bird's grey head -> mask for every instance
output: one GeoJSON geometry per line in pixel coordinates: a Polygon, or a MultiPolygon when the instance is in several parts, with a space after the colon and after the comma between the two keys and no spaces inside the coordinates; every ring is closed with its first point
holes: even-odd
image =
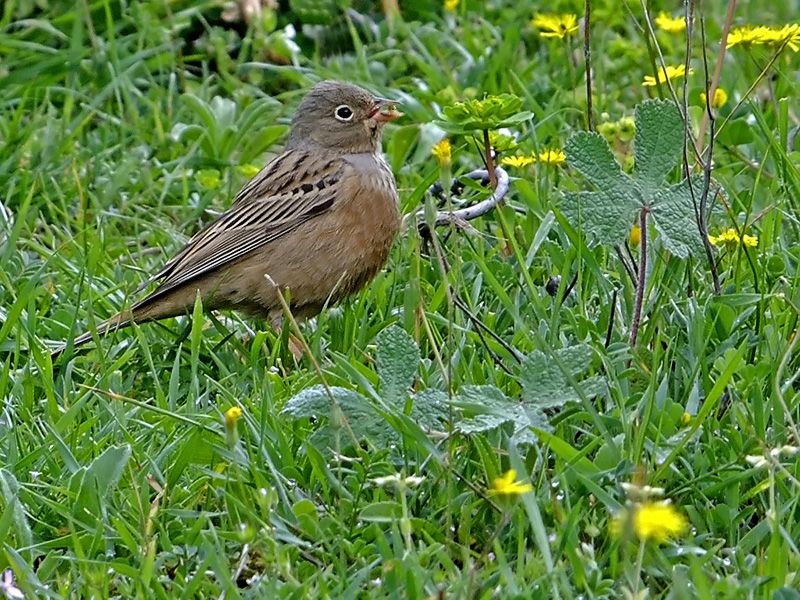
{"type": "Polygon", "coordinates": [[[395,110],[391,101],[375,97],[367,91],[355,85],[333,81],[323,81],[314,85],[302,100],[293,118],[288,148],[315,148],[338,153],[379,153],[383,124],[397,118],[402,115],[395,110]]]}

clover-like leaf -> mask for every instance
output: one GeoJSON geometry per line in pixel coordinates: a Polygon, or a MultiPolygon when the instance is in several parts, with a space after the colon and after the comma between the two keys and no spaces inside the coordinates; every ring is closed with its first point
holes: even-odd
{"type": "Polygon", "coordinates": [[[363,440],[367,440],[377,445],[387,444],[395,435],[394,431],[375,409],[367,398],[359,393],[342,387],[334,386],[327,389],[322,385],[316,385],[303,390],[288,400],[281,413],[297,418],[309,417],[323,422],[310,438],[314,446],[324,452],[339,451],[363,440]]]}
{"type": "Polygon", "coordinates": [[[631,184],[630,178],[622,171],[605,139],[598,134],[589,132],[578,132],[569,138],[565,146],[565,152],[567,156],[569,165],[577,170],[592,183],[602,190],[608,190],[612,188],[629,188],[631,184]]]}
{"type": "Polygon", "coordinates": [[[597,187],[598,191],[568,192],[563,194],[562,211],[565,217],[586,233],[590,244],[618,245],[624,241],[640,210],[645,209],[661,236],[664,246],[676,256],[683,258],[703,252],[703,244],[696,222],[695,211],[686,181],[669,187],[664,180],[679,161],[683,142],[683,125],[679,111],[670,101],[650,100],[637,106],[635,114],[635,160],[633,178],[623,173],[606,140],[597,134],[584,132],[574,134],[564,146],[569,164],[597,187]]]}
{"type": "Polygon", "coordinates": [[[654,223],[666,248],[674,255],[685,259],[691,254],[697,256],[704,252],[703,242],[699,234],[695,212],[695,203],[699,202],[699,198],[702,188],[702,177],[693,177],[694,199],[693,201],[688,178],[674,186],[656,191],[651,209],[654,223]]]}
{"type": "Polygon", "coordinates": [[[572,192],[564,194],[561,208],[564,215],[574,227],[578,227],[586,234],[591,242],[606,242],[610,240],[620,241],[625,239],[640,206],[633,194],[628,190],[614,188],[595,192],[572,192]]]}
{"type": "Polygon", "coordinates": [[[443,392],[433,388],[429,388],[419,392],[413,396],[413,403],[411,411],[411,416],[416,423],[421,427],[429,430],[441,427],[442,422],[448,418],[448,405],[449,397],[443,392]]]}
{"type": "Polygon", "coordinates": [[[643,190],[646,199],[663,184],[668,173],[680,161],[684,140],[684,127],[679,111],[673,102],[661,100],[648,100],[636,106],[635,113],[636,130],[634,144],[634,176],[643,190]]]}
{"type": "Polygon", "coordinates": [[[546,416],[539,407],[524,405],[508,398],[501,390],[491,385],[462,386],[452,405],[460,411],[461,416],[454,424],[454,430],[465,434],[480,433],[492,430],[511,422],[514,429],[512,440],[518,444],[528,444],[536,441],[530,427],[551,431],[551,429],[546,416]]]}
{"type": "MultiPolygon", "coordinates": [[[[555,358],[537,350],[531,353],[521,364],[520,381],[523,390],[522,397],[527,406],[542,409],[560,407],[569,402],[578,402],[582,396],[577,388],[570,383],[561,367],[565,369],[576,379],[588,369],[591,363],[592,351],[588,345],[581,344],[554,351],[555,358]]],[[[590,397],[606,394],[607,387],[604,377],[594,376],[576,382],[583,395],[590,397]]]]}
{"type": "Polygon", "coordinates": [[[481,99],[472,99],[456,103],[443,109],[444,119],[435,123],[443,129],[451,133],[464,133],[472,131],[497,129],[515,124],[532,118],[533,114],[527,111],[521,111],[523,101],[518,97],[511,94],[489,95],[481,99]]]}
{"type": "MultiPolygon", "coordinates": [[[[321,385],[315,385],[303,390],[288,400],[281,413],[297,419],[308,417],[321,422],[310,438],[311,443],[322,452],[329,453],[333,451],[340,452],[356,443],[366,441],[376,447],[387,447],[399,440],[399,435],[369,399],[356,391],[334,385],[327,389],[321,385]]],[[[442,392],[432,388],[414,395],[410,417],[424,429],[440,429],[442,421],[447,418],[447,396],[442,392]]]]}

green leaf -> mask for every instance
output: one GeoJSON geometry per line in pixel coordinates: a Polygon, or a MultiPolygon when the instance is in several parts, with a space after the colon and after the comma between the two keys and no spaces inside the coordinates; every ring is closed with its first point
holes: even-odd
{"type": "Polygon", "coordinates": [[[680,159],[684,141],[684,126],[679,111],[673,102],[664,100],[648,100],[638,105],[635,110],[634,177],[642,188],[646,203],[654,191],[663,184],[668,173],[673,169],[680,159]]]}
{"type": "Polygon", "coordinates": [[[605,139],[598,134],[587,132],[578,132],[569,138],[564,149],[569,165],[578,171],[592,183],[602,190],[609,191],[617,188],[630,190],[632,183],[629,177],[622,171],[605,139]]]}
{"type": "Polygon", "coordinates": [[[368,440],[377,445],[388,444],[396,435],[394,431],[377,412],[366,397],[357,392],[342,387],[334,386],[327,389],[322,385],[315,385],[302,391],[289,399],[281,413],[297,418],[310,417],[324,422],[310,438],[315,447],[325,452],[339,452],[364,440],[368,440]]]}
{"type": "MultiPolygon", "coordinates": [[[[523,389],[522,398],[526,405],[542,409],[560,407],[569,402],[579,402],[581,397],[578,390],[568,381],[562,367],[576,379],[590,367],[593,354],[591,348],[584,343],[554,351],[555,359],[538,350],[531,353],[522,363],[520,373],[520,383],[523,389]]],[[[577,382],[582,394],[588,397],[605,395],[607,388],[605,377],[595,376],[577,382]]]]}
{"type": "Polygon", "coordinates": [[[15,541],[12,545],[18,548],[29,547],[33,544],[32,532],[26,516],[25,509],[19,498],[19,483],[11,472],[3,468],[0,472],[0,494],[4,508],[0,522],[0,538],[10,543],[9,539],[6,534],[13,522],[15,533],[15,541]]]}
{"type": "MultiPolygon", "coordinates": [[[[651,213],[655,226],[661,236],[661,240],[667,250],[676,256],[685,259],[690,255],[701,256],[704,252],[703,242],[696,222],[694,204],[687,179],[670,188],[662,188],[655,193],[652,200],[651,213]]],[[[702,177],[697,176],[694,180],[694,188],[695,200],[699,202],[702,188],[702,177]]]]}
{"type": "Polygon", "coordinates": [[[168,486],[175,485],[188,465],[206,465],[211,463],[215,452],[214,447],[215,435],[204,429],[188,430],[174,443],[175,453],[175,459],[166,473],[168,486]]]}
{"type": "Polygon", "coordinates": [[[380,331],[376,337],[377,349],[377,369],[381,384],[380,390],[382,396],[390,405],[401,406],[408,397],[419,365],[420,357],[419,350],[413,338],[403,329],[395,324],[380,331]]]}
{"type": "Polygon", "coordinates": [[[421,427],[429,430],[441,427],[442,422],[448,419],[448,403],[449,399],[446,393],[436,389],[429,388],[414,395],[414,399],[410,417],[421,427]]]}
{"type": "Polygon", "coordinates": [[[454,424],[454,430],[464,434],[481,433],[495,429],[507,423],[512,423],[514,427],[513,441],[518,444],[528,444],[536,442],[530,427],[535,427],[545,430],[551,430],[547,418],[538,407],[529,407],[508,398],[501,390],[491,385],[467,386],[462,387],[452,405],[460,411],[461,416],[454,424]]]}
{"type": "Polygon", "coordinates": [[[335,0],[289,0],[289,6],[291,10],[298,18],[299,22],[306,24],[323,25],[327,25],[333,22],[339,12],[335,0]]]}
{"type": "Polygon", "coordinates": [[[118,447],[109,447],[87,467],[80,480],[80,485],[78,497],[73,507],[73,514],[82,520],[86,518],[86,513],[95,517],[99,516],[103,502],[107,493],[116,486],[131,456],[131,445],[126,445],[118,447]]]}
{"type": "Polygon", "coordinates": [[[380,501],[369,504],[362,509],[359,514],[359,519],[366,522],[385,523],[389,523],[397,521],[402,515],[402,508],[399,503],[392,501],[380,501]]]}
{"type": "Polygon", "coordinates": [[[560,210],[573,226],[578,227],[586,234],[588,244],[592,246],[598,243],[609,244],[618,244],[625,240],[639,210],[639,205],[631,191],[620,188],[616,188],[595,192],[573,192],[564,194],[560,210]]]}
{"type": "Polygon", "coordinates": [[[725,146],[734,146],[750,144],[754,141],[755,137],[753,127],[747,123],[746,119],[742,118],[728,121],[720,131],[716,138],[716,143],[725,146]]]}
{"type": "MultiPolygon", "coordinates": [[[[589,245],[600,243],[609,246],[618,245],[625,240],[639,210],[643,208],[647,209],[665,248],[677,257],[686,258],[690,255],[701,255],[704,251],[703,241],[698,231],[694,207],[687,180],[670,187],[665,184],[666,177],[680,159],[683,146],[683,124],[679,111],[672,102],[649,99],[637,106],[635,120],[635,161],[633,178],[622,172],[606,140],[596,133],[581,132],[571,136],[564,148],[569,164],[596,186],[598,191],[570,192],[564,193],[561,209],[565,217],[586,234],[589,245]]],[[[694,186],[698,197],[701,187],[699,183],[694,186]]]]}
{"type": "Polygon", "coordinates": [[[449,133],[465,133],[470,131],[498,129],[531,119],[533,114],[526,111],[521,111],[522,101],[519,97],[511,94],[490,95],[482,99],[472,99],[456,103],[443,109],[444,120],[435,123],[449,133]]]}

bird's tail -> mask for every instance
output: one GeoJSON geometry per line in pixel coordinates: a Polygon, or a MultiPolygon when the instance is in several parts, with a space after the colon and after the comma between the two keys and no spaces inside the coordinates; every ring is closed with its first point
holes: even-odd
{"type": "MultiPolygon", "coordinates": [[[[99,336],[105,335],[107,332],[114,331],[129,326],[132,322],[132,316],[131,311],[123,311],[98,324],[94,330],[84,332],[73,339],[71,344],[73,348],[81,346],[93,339],[95,332],[99,336]]],[[[65,343],[51,352],[51,358],[54,362],[70,345],[69,343],[65,343]]]]}

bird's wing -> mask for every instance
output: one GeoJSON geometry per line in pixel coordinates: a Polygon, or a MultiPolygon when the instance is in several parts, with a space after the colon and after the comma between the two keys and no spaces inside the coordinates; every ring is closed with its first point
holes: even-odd
{"type": "Polygon", "coordinates": [[[301,224],[330,210],[337,198],[344,169],[347,164],[342,159],[327,157],[321,158],[302,151],[290,150],[281,155],[269,164],[242,189],[229,209],[195,235],[150,281],[161,280],[161,285],[145,300],[150,300],[198,277],[232,262],[296,229],[301,224]]]}

